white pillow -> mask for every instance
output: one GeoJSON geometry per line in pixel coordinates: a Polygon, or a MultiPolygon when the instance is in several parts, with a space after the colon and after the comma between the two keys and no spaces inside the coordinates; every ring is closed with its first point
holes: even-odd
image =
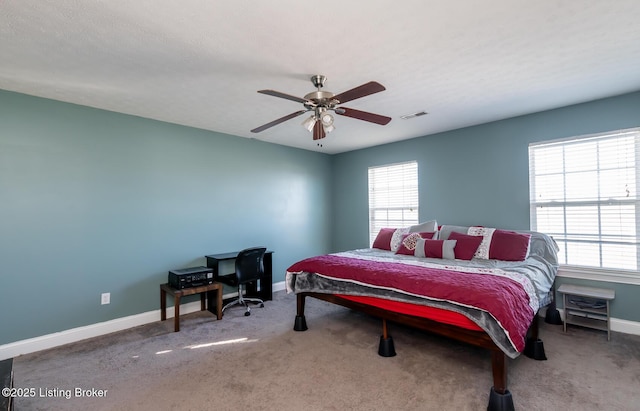
{"type": "Polygon", "coordinates": [[[417,225],[410,226],[409,228],[409,232],[437,232],[438,230],[437,220],[430,220],[430,221],[424,222],[417,225]]]}

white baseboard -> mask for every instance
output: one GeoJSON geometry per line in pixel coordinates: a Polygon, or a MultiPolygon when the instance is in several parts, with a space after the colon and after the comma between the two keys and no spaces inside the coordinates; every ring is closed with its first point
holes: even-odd
{"type": "MultiPolygon", "coordinates": [[[[1,345],[0,346],[0,360],[2,360],[59,346],[70,343],[111,333],[154,322],[159,321],[160,317],[160,309],[147,312],[98,323],[32,338],[1,345]]],[[[198,311],[200,310],[200,300],[180,305],[180,310],[181,314],[186,314],[198,311]]],[[[285,283],[283,281],[272,285],[273,292],[281,291],[285,289],[285,283]]],[[[173,318],[174,314],[173,306],[167,306],[167,319],[173,318]]],[[[224,298],[232,297],[238,293],[225,295],[224,298]]]]}
{"type": "Polygon", "coordinates": [[[615,318],[611,318],[611,330],[617,332],[636,335],[640,335],[640,322],[637,322],[620,319],[615,318]]]}
{"type": "Polygon", "coordinates": [[[273,292],[281,291],[285,290],[285,282],[283,281],[276,283],[273,284],[272,289],[273,292]]]}

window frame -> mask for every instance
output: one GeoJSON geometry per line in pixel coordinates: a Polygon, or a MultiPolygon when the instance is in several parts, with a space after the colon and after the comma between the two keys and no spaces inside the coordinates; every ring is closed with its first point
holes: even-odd
{"type": "MultiPolygon", "coordinates": [[[[587,240],[600,248],[613,242],[605,240],[604,229],[600,224],[605,208],[613,203],[620,204],[624,203],[632,204],[635,208],[631,215],[635,215],[635,233],[632,237],[635,241],[636,269],[613,268],[604,266],[602,252],[599,256],[599,266],[574,264],[561,262],[558,275],[567,277],[630,284],[640,284],[640,193],[635,191],[640,190],[640,128],[625,129],[548,141],[537,142],[529,144],[530,224],[532,230],[539,231],[537,208],[541,206],[552,206],[563,212],[563,224],[562,233],[546,233],[552,235],[562,236],[567,243],[576,242],[576,238],[571,238],[571,234],[567,229],[566,210],[582,205],[589,205],[597,207],[598,231],[590,234],[599,241],[587,240]],[[630,200],[622,199],[613,199],[601,194],[600,189],[604,188],[605,180],[599,180],[597,197],[586,201],[577,201],[573,199],[567,199],[567,186],[563,180],[562,191],[564,200],[547,200],[536,201],[536,196],[539,192],[536,186],[536,179],[545,173],[535,173],[535,150],[553,147],[562,147],[562,172],[558,173],[565,179],[572,173],[566,169],[566,148],[577,144],[595,142],[595,148],[600,150],[601,144],[613,138],[630,137],[634,138],[633,172],[634,182],[634,197],[630,200]]],[[[605,169],[598,158],[596,168],[591,171],[599,175],[605,169]]],[[[617,166],[614,170],[623,170],[624,166],[617,166]]]]}
{"type": "MultiPolygon", "coordinates": [[[[368,215],[369,237],[369,246],[372,245],[380,229],[385,227],[398,228],[418,224],[419,222],[419,166],[417,160],[401,162],[368,167],[368,215]],[[372,203],[372,190],[377,189],[371,175],[376,172],[391,173],[397,173],[402,180],[395,180],[394,183],[402,183],[402,193],[403,199],[400,205],[386,206],[377,206],[372,203]],[[408,172],[413,173],[414,180],[407,183],[404,178],[408,172]],[[401,218],[389,218],[389,211],[402,214],[401,218]],[[387,218],[376,218],[376,214],[382,212],[387,212],[387,218]],[[409,213],[413,213],[416,217],[411,219],[409,213]]],[[[378,202],[390,202],[389,185],[382,195],[386,198],[378,198],[378,202]]]]}

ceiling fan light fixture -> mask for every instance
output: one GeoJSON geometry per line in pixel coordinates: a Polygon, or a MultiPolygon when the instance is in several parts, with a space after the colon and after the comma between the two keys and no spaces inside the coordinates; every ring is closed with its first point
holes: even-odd
{"type": "Polygon", "coordinates": [[[309,132],[312,132],[316,121],[316,119],[314,115],[312,115],[301,123],[309,132]]]}
{"type": "Polygon", "coordinates": [[[320,117],[321,123],[322,121],[323,126],[328,127],[333,125],[334,120],[333,116],[329,113],[327,112],[323,112],[320,117]]]}
{"type": "Polygon", "coordinates": [[[332,124],[328,125],[324,125],[323,123],[323,127],[326,134],[327,132],[327,134],[335,130],[335,126],[332,124]]]}

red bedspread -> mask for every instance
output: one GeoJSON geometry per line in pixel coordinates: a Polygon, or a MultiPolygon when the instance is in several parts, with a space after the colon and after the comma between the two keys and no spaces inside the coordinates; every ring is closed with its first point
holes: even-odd
{"type": "Polygon", "coordinates": [[[332,255],[323,255],[303,260],[292,265],[287,271],[291,273],[302,272],[314,273],[337,280],[352,282],[374,287],[390,289],[430,300],[443,300],[452,303],[485,311],[491,314],[497,321],[518,352],[524,349],[526,334],[535,313],[529,305],[529,296],[519,283],[507,277],[487,274],[481,274],[392,262],[383,262],[332,255]]]}

